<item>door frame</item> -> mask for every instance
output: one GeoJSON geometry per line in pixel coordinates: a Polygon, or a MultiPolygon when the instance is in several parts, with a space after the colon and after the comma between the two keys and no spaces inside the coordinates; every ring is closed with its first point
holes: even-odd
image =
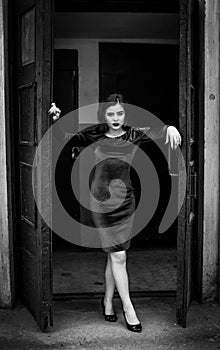
{"type": "MultiPolygon", "coordinates": [[[[199,283],[199,288],[193,294],[201,300],[202,288],[202,280],[203,258],[202,260],[203,252],[202,250],[203,246],[203,212],[204,208],[203,201],[204,183],[203,170],[203,162],[204,158],[203,151],[204,130],[203,129],[203,105],[204,104],[200,103],[198,112],[200,116],[199,123],[199,147],[202,146],[202,152],[200,152],[198,161],[199,165],[198,172],[199,170],[199,174],[198,189],[199,204],[198,206],[197,229],[199,234],[198,234],[196,242],[194,240],[196,255],[196,259],[198,267],[194,276],[196,275],[196,278],[199,283]]],[[[55,0],[55,11],[64,12],[90,12],[94,11],[94,7],[91,9],[87,3],[83,3],[79,0],[75,5],[74,9],[70,3],[71,2],[59,4],[55,0]]],[[[200,74],[199,97],[203,99],[203,69],[202,71],[203,63],[203,57],[204,56],[200,55],[201,59],[200,74]]],[[[142,10],[142,12],[158,12],[158,3],[153,5],[151,9],[148,7],[151,5],[146,5],[142,10]]],[[[114,7],[113,12],[126,12],[126,10],[119,0],[117,7],[114,7]]],[[[138,3],[136,7],[131,5],[130,12],[137,12],[137,8],[141,5],[138,3]]],[[[109,8],[107,7],[102,9],[103,12],[108,12],[109,8]]],[[[200,22],[201,28],[204,28],[202,24],[202,17],[200,17],[200,22]]],[[[96,12],[101,11],[101,7],[96,7],[96,12]]],[[[203,29],[200,32],[201,39],[203,39],[203,29]]],[[[166,12],[164,7],[162,5],[161,12],[166,12]]],[[[176,12],[176,8],[172,7],[171,12],[176,12]]],[[[200,47],[200,52],[203,53],[203,46],[200,47]]]]}
{"type": "Polygon", "coordinates": [[[200,150],[198,156],[198,189],[197,193],[198,201],[198,211],[197,228],[198,236],[196,256],[196,260],[198,267],[196,281],[196,286],[195,295],[198,299],[199,302],[202,302],[202,282],[203,260],[203,237],[204,225],[203,221],[204,215],[204,101],[204,61],[203,57],[204,51],[204,19],[205,15],[204,4],[202,6],[200,3],[199,16],[199,25],[198,23],[200,29],[199,34],[200,37],[199,42],[199,67],[198,78],[199,82],[198,91],[198,113],[199,117],[198,130],[198,149],[200,150]]]}
{"type": "Polygon", "coordinates": [[[15,300],[16,292],[17,290],[15,280],[14,243],[15,221],[14,223],[15,209],[13,204],[15,200],[14,183],[13,152],[13,136],[11,132],[11,109],[10,104],[11,100],[12,62],[10,55],[9,38],[11,31],[11,22],[9,14],[11,9],[11,4],[3,0],[0,0],[0,30],[2,34],[0,41],[0,59],[2,63],[0,73],[0,87],[1,91],[0,98],[0,123],[1,127],[0,140],[0,190],[0,201],[1,199],[0,215],[1,219],[0,224],[0,288],[0,307],[12,307],[15,300]]]}
{"type": "MultiPolygon", "coordinates": [[[[94,11],[94,8],[91,9],[88,4],[84,4],[80,1],[77,2],[76,7],[71,7],[70,3],[71,2],[67,3],[63,2],[60,6],[61,7],[56,7],[56,0],[55,2],[55,11],[64,12],[79,12],[87,12],[94,11]],[[68,6],[69,4],[70,6],[68,6]]],[[[114,8],[115,13],[116,12],[126,12],[125,8],[120,6],[116,8],[114,8]]],[[[151,10],[147,7],[144,12],[148,12],[151,10]]],[[[100,11],[100,7],[98,6],[96,10],[99,11],[100,11]]],[[[153,9],[152,12],[155,12],[155,8],[153,5],[153,9]]],[[[136,11],[134,9],[130,12],[136,12],[137,8],[136,7],[136,11]]],[[[163,9],[161,12],[166,12],[164,8],[163,9]]],[[[175,12],[175,10],[173,8],[171,12],[175,12]]],[[[105,12],[108,12],[106,9],[105,10],[105,12]]],[[[200,220],[197,221],[200,222],[200,220]]],[[[203,253],[201,252],[200,252],[201,254],[203,253]]],[[[157,9],[158,11],[158,6],[157,9]]],[[[202,145],[202,140],[201,143],[202,145]]],[[[120,4],[120,1],[119,2],[120,4]]],[[[122,6],[122,3],[121,4],[122,6]]]]}
{"type": "Polygon", "coordinates": [[[202,250],[203,254],[202,259],[202,273],[201,298],[203,302],[220,300],[220,267],[219,263],[220,259],[220,173],[220,131],[219,126],[220,104],[220,85],[219,83],[220,71],[220,5],[219,0],[210,0],[206,2],[200,1],[204,10],[201,20],[204,20],[204,35],[203,42],[204,48],[203,52],[204,62],[203,72],[204,76],[204,89],[203,98],[204,120],[204,156],[203,160],[204,172],[204,177],[203,190],[204,194],[203,215],[203,232],[202,250]]]}

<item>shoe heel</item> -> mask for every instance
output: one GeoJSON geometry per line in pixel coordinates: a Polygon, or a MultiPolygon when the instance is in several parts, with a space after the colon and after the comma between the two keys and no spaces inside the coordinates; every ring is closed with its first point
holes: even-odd
{"type": "Polygon", "coordinates": [[[126,318],[125,312],[123,309],[123,314],[127,328],[130,331],[140,333],[142,331],[142,327],[141,323],[135,324],[133,325],[129,324],[126,318]]]}
{"type": "Polygon", "coordinates": [[[117,320],[117,316],[115,312],[113,315],[109,315],[105,314],[105,311],[104,298],[102,298],[101,301],[102,310],[105,321],[112,322],[116,322],[117,320]]]}

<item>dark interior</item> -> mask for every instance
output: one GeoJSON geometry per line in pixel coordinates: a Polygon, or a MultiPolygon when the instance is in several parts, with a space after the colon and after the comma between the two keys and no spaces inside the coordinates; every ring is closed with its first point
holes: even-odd
{"type": "MultiPolygon", "coordinates": [[[[100,63],[100,101],[113,92],[118,92],[123,94],[127,102],[147,110],[154,114],[163,121],[164,124],[178,126],[178,45],[170,45],[156,44],[100,43],[99,47],[100,63]]],[[[170,176],[168,173],[167,164],[165,159],[159,150],[152,148],[149,151],[156,160],[156,166],[160,182],[160,200],[156,211],[153,217],[147,226],[135,237],[132,240],[131,248],[140,249],[175,247],[176,245],[177,223],[176,222],[163,234],[158,234],[158,227],[166,208],[169,199],[170,191],[170,176]]],[[[77,108],[77,71],[77,54],[76,50],[55,50],[54,93],[55,99],[62,110],[66,113],[77,108]]],[[[76,250],[89,250],[69,243],[59,237],[54,232],[53,237],[53,245],[54,249],[62,248],[76,250]]],[[[146,126],[146,121],[140,118],[134,122],[141,126],[146,126]]],[[[134,186],[136,189],[135,193],[137,199],[140,189],[138,186],[134,186]]],[[[133,172],[132,178],[134,185],[138,183],[133,172]]],[[[68,188],[65,195],[68,197],[68,188]]]]}

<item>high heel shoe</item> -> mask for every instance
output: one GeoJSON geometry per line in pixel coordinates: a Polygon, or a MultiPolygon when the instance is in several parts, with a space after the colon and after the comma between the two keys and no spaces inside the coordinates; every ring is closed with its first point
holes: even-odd
{"type": "Polygon", "coordinates": [[[133,332],[140,332],[142,331],[142,327],[141,323],[135,324],[133,325],[128,323],[127,319],[126,318],[125,311],[123,311],[123,315],[126,323],[127,329],[133,332]]]}
{"type": "Polygon", "coordinates": [[[117,317],[116,313],[115,313],[111,315],[109,315],[105,314],[105,310],[104,299],[105,298],[101,299],[101,304],[103,312],[103,313],[105,320],[106,321],[111,322],[115,322],[117,321],[117,317]]]}

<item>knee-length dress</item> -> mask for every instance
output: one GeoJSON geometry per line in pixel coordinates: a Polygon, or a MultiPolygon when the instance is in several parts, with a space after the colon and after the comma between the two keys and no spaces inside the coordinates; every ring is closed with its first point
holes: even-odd
{"type": "Polygon", "coordinates": [[[135,197],[130,175],[131,165],[137,148],[143,142],[158,139],[165,139],[167,126],[155,128],[139,128],[127,127],[125,132],[122,136],[110,137],[101,131],[98,127],[87,130],[74,136],[71,141],[71,147],[81,146],[84,147],[90,146],[94,147],[95,159],[94,170],[93,168],[90,189],[90,205],[93,222],[98,231],[102,249],[107,252],[114,252],[128,249],[130,245],[130,241],[132,234],[132,227],[135,209],[135,197]]]}

